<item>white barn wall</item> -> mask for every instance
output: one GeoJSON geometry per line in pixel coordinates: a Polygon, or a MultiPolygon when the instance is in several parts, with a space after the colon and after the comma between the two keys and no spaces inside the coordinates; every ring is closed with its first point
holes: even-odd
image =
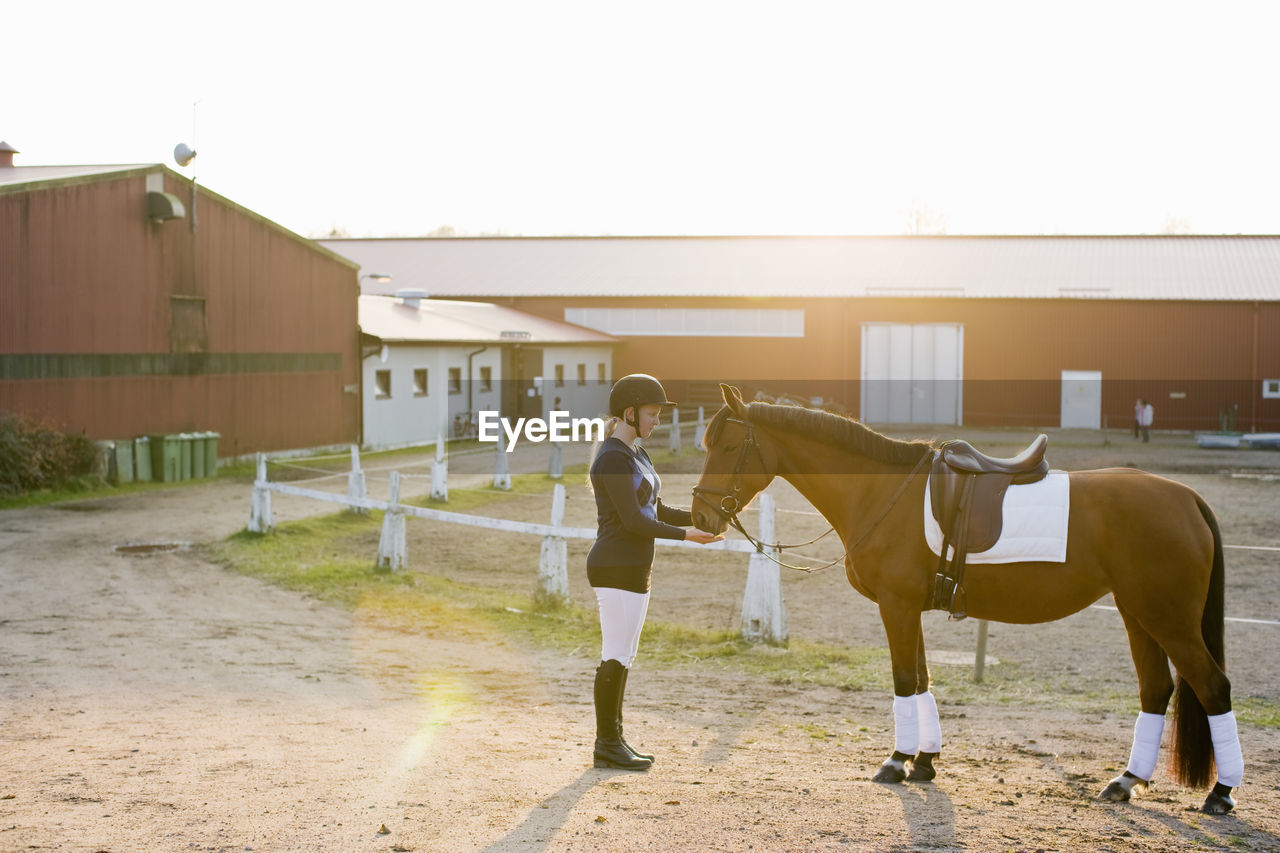
{"type": "MultiPolygon", "coordinates": [[[[471,411],[501,411],[502,347],[495,344],[476,354],[481,345],[421,345],[389,343],[386,363],[373,356],[364,361],[364,448],[373,450],[433,443],[439,434],[452,439],[455,418],[467,411],[467,359],[471,352],[471,411]],[[390,370],[391,397],[377,397],[376,372],[390,370]],[[426,368],[428,372],[428,394],[419,396],[414,389],[414,370],[426,368]],[[449,370],[457,367],[463,381],[459,391],[449,392],[449,370]],[[481,391],[480,379],[482,366],[492,370],[491,390],[481,391]]],[[[546,345],[543,350],[544,418],[548,416],[557,395],[561,398],[561,408],[576,417],[595,417],[606,413],[608,394],[613,378],[611,346],[546,345]],[[565,383],[563,387],[554,386],[555,364],[565,365],[565,383]],[[587,384],[577,385],[577,366],[580,362],[587,366],[587,384]],[[606,383],[598,383],[598,363],[605,363],[606,383]]]]}
{"type": "Polygon", "coordinates": [[[612,346],[571,345],[549,345],[544,348],[542,374],[544,378],[543,396],[544,418],[553,409],[556,396],[561,398],[561,410],[569,411],[573,417],[595,417],[607,414],[608,393],[614,380],[612,361],[612,346]],[[557,364],[564,366],[564,386],[555,387],[555,368],[557,364]],[[580,363],[586,365],[586,384],[581,386],[577,384],[577,367],[580,363]],[[597,380],[599,363],[604,363],[606,381],[602,384],[597,380]]]}

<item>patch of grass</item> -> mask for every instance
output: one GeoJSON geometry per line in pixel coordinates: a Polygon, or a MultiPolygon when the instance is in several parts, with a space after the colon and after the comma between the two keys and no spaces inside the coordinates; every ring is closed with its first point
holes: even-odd
{"type": "Polygon", "coordinates": [[[1262,728],[1280,728],[1280,704],[1257,697],[1246,697],[1242,698],[1233,698],[1232,705],[1238,721],[1262,728]]]}
{"type": "Polygon", "coordinates": [[[510,491],[489,487],[459,489],[450,488],[448,501],[433,501],[426,495],[404,500],[407,504],[453,512],[465,513],[480,507],[498,504],[505,500],[525,495],[544,495],[550,493],[557,483],[580,482],[586,473],[585,465],[565,466],[563,479],[555,479],[544,473],[515,474],[511,478],[512,487],[510,491]]]}

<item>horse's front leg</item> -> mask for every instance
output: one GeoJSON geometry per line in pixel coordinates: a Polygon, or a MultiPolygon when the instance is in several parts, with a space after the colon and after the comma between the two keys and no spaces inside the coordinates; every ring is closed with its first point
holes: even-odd
{"type": "Polygon", "coordinates": [[[919,610],[894,609],[881,602],[881,613],[889,643],[893,670],[895,739],[894,750],[872,778],[875,783],[899,783],[903,781],[930,781],[937,775],[932,763],[940,750],[940,728],[935,700],[930,691],[919,610]]]}

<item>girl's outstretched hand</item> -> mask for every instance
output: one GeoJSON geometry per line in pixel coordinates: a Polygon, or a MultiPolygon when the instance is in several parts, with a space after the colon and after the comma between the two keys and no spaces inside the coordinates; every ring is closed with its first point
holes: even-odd
{"type": "Polygon", "coordinates": [[[686,530],[685,537],[687,541],[695,542],[699,544],[708,544],[723,540],[724,536],[709,533],[696,528],[690,528],[686,530]]]}

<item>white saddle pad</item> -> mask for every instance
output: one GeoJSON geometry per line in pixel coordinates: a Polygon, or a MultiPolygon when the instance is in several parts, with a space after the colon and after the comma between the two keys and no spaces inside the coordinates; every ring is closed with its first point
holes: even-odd
{"type": "MultiPolygon", "coordinates": [[[[967,554],[966,563],[1057,562],[1065,562],[1069,513],[1069,476],[1067,471],[1051,470],[1041,481],[1031,484],[1010,486],[1006,491],[1003,503],[1003,519],[1001,535],[996,544],[985,552],[967,554]]],[[[934,555],[940,556],[944,535],[932,512],[930,490],[927,483],[924,498],[924,523],[926,541],[934,555]]]]}

